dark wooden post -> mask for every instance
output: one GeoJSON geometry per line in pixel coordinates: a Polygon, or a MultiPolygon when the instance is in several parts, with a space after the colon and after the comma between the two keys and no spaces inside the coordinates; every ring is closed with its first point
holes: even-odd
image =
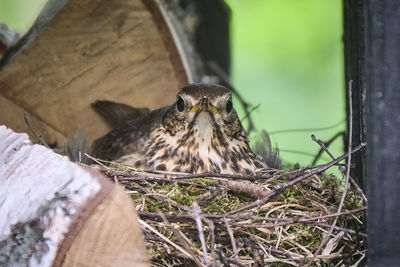
{"type": "MultiPolygon", "coordinates": [[[[346,106],[347,114],[349,114],[349,104],[353,107],[353,131],[352,138],[353,144],[358,144],[362,142],[366,142],[366,81],[365,50],[365,5],[363,0],[344,0],[344,35],[345,71],[346,89],[349,84],[349,81],[352,80],[352,103],[349,103],[348,95],[346,98],[346,106]]],[[[363,189],[366,187],[366,174],[365,170],[366,154],[365,150],[353,155],[352,162],[356,165],[351,171],[351,176],[355,178],[363,189]]]]}
{"type": "Polygon", "coordinates": [[[230,25],[230,10],[223,0],[197,0],[193,2],[198,4],[199,25],[196,34],[196,48],[204,61],[213,61],[219,66],[228,74],[230,73],[230,33],[229,29],[230,25]]]}
{"type": "Polygon", "coordinates": [[[365,2],[367,7],[366,34],[366,66],[368,75],[367,79],[368,127],[367,167],[368,179],[368,215],[369,259],[369,266],[399,266],[400,262],[400,0],[369,0],[365,2]]]}
{"type": "Polygon", "coordinates": [[[367,188],[368,204],[368,266],[398,266],[400,261],[400,0],[344,0],[344,20],[345,60],[346,82],[353,79],[353,99],[351,104],[353,108],[353,143],[357,143],[367,140],[367,152],[353,159],[357,166],[354,175],[360,177],[367,188]]]}

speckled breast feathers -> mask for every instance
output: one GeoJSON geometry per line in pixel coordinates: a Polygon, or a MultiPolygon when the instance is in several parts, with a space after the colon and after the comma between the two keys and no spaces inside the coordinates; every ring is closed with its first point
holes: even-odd
{"type": "MultiPolygon", "coordinates": [[[[125,143],[125,155],[120,154],[112,160],[138,168],[195,173],[209,172],[249,174],[260,168],[267,167],[262,159],[251,151],[246,134],[232,104],[232,97],[230,91],[224,87],[216,85],[193,84],[182,88],[178,94],[175,103],[159,112],[158,118],[153,117],[154,121],[146,134],[137,135],[137,139],[131,138],[131,143],[125,143]],[[131,147],[130,151],[126,147],[131,147]]],[[[142,121],[138,124],[146,125],[142,121]]]]}

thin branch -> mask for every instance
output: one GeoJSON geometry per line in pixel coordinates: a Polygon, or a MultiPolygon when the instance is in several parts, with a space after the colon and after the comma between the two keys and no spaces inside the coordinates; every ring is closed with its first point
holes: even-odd
{"type": "Polygon", "coordinates": [[[194,250],[194,246],[195,247],[187,237],[177,228],[168,222],[168,221],[162,213],[160,213],[160,214],[163,219],[164,223],[175,235],[180,242],[191,256],[190,258],[195,262],[197,266],[205,267],[196,255],[196,251],[194,250]]]}
{"type": "MultiPolygon", "coordinates": [[[[348,149],[347,170],[345,180],[345,185],[343,190],[342,195],[337,211],[337,213],[340,213],[343,206],[349,185],[350,168],[352,151],[352,130],[353,124],[352,126],[353,120],[352,122],[353,117],[352,102],[352,80],[350,80],[349,83],[348,87],[349,101],[350,105],[349,106],[349,134],[348,149]]],[[[318,247],[311,260],[307,263],[306,267],[311,265],[311,264],[319,253],[328,240],[332,232],[336,225],[338,218],[339,217],[335,217],[335,218],[328,233],[322,241],[318,247]]]]}
{"type": "MultiPolygon", "coordinates": [[[[324,142],[319,139],[316,138],[315,135],[312,135],[311,137],[313,141],[315,141],[321,148],[321,150],[325,151],[331,158],[332,159],[334,160],[335,158],[331,152],[328,149],[324,142]]],[[[360,194],[365,202],[366,203],[368,202],[366,197],[363,191],[359,186],[355,180],[353,179],[351,175],[349,177],[351,183],[356,189],[360,194]]],[[[344,175],[346,175],[346,168],[345,168],[341,165],[339,164],[337,165],[339,169],[343,174],[344,175]]]]}
{"type": "Polygon", "coordinates": [[[238,193],[242,193],[254,199],[258,199],[264,197],[269,194],[270,190],[269,190],[258,184],[253,183],[246,181],[231,181],[227,179],[218,178],[221,180],[219,180],[220,184],[227,188],[230,192],[231,191],[238,193]]]}
{"type": "Polygon", "coordinates": [[[212,267],[215,267],[216,265],[216,260],[215,243],[215,230],[214,223],[210,220],[206,223],[208,223],[211,235],[211,255],[213,260],[212,263],[212,267]]]}
{"type": "Polygon", "coordinates": [[[27,114],[24,114],[24,118],[26,125],[27,123],[28,128],[33,135],[36,137],[41,144],[50,149],[51,149],[48,145],[41,137],[41,136],[36,133],[33,129],[29,120],[26,115],[27,114]]]}
{"type": "Polygon", "coordinates": [[[239,263],[240,261],[238,257],[238,252],[237,248],[236,243],[233,232],[226,217],[224,217],[224,220],[226,228],[230,238],[233,251],[234,255],[233,255],[236,261],[237,260],[239,263]]]}
{"type": "Polygon", "coordinates": [[[106,174],[111,177],[113,176],[115,177],[116,176],[119,182],[142,182],[146,181],[147,182],[152,181],[166,183],[174,183],[189,186],[194,186],[200,188],[206,189],[206,186],[203,185],[198,183],[183,181],[182,180],[166,178],[162,177],[144,176],[139,174],[128,177],[117,177],[119,176],[112,173],[114,172],[110,172],[106,174]]]}
{"type": "MultiPolygon", "coordinates": [[[[364,211],[366,210],[366,206],[361,208],[349,211],[339,212],[333,214],[329,214],[315,217],[305,218],[307,217],[293,218],[274,218],[275,223],[263,224],[255,224],[254,222],[250,223],[233,223],[231,224],[235,226],[252,227],[256,227],[267,228],[283,226],[289,225],[297,223],[318,223],[319,220],[335,217],[347,215],[359,212],[364,211]]],[[[260,217],[256,218],[249,217],[249,219],[258,220],[258,218],[260,217]]],[[[266,219],[263,220],[265,220],[272,219],[270,218],[266,219]]]]}
{"type": "MultiPolygon", "coordinates": [[[[342,131],[336,134],[323,145],[325,146],[325,150],[322,146],[319,151],[315,157],[311,165],[315,165],[320,157],[321,157],[323,152],[326,151],[326,148],[330,146],[338,137],[342,137],[345,138],[345,133],[346,132],[342,131]]],[[[314,136],[313,133],[312,136],[314,136]]],[[[314,138],[313,140],[315,141],[314,138]]],[[[334,159],[333,157],[332,159],[334,159]]]]}
{"type": "Polygon", "coordinates": [[[288,182],[280,184],[275,186],[273,191],[263,198],[253,202],[238,209],[229,212],[226,214],[233,214],[241,211],[246,209],[250,209],[264,204],[273,196],[277,194],[277,193],[290,186],[298,183],[312,176],[320,173],[328,169],[334,165],[335,165],[347,157],[349,157],[349,154],[354,153],[366,146],[366,143],[362,143],[356,147],[340,157],[328,163],[322,165],[319,168],[301,176],[291,180],[288,182]]]}
{"type": "MultiPolygon", "coordinates": [[[[329,224],[313,221],[300,221],[296,222],[293,221],[289,222],[285,222],[273,224],[265,224],[245,223],[232,223],[232,226],[242,228],[271,228],[280,227],[288,225],[291,225],[295,223],[304,223],[316,225],[324,227],[331,227],[331,225],[329,224]]],[[[366,237],[366,234],[364,233],[357,232],[351,229],[335,226],[334,225],[334,230],[342,231],[346,232],[350,234],[358,234],[366,237]]]]}
{"type": "MultiPolygon", "coordinates": [[[[122,166],[134,171],[134,173],[125,173],[111,168],[101,163],[114,164],[118,166],[121,165],[114,162],[106,161],[94,158],[86,154],[84,154],[94,161],[102,165],[107,170],[107,174],[111,176],[121,176],[120,181],[158,181],[173,182],[177,180],[204,178],[225,178],[233,180],[244,180],[251,181],[264,180],[267,182],[286,177],[294,177],[307,170],[318,169],[325,166],[330,163],[313,166],[308,166],[292,171],[284,171],[276,169],[261,169],[249,175],[244,175],[220,173],[214,173],[210,172],[193,174],[170,172],[166,171],[144,170],[133,169],[123,165],[122,166]],[[275,174],[280,172],[284,172],[277,175],[275,174]]],[[[365,146],[365,143],[360,145],[365,146]]]]}
{"type": "Polygon", "coordinates": [[[252,112],[257,109],[262,105],[260,104],[259,104],[255,106],[250,109],[240,120],[243,124],[243,121],[247,119],[252,112]]]}
{"type": "Polygon", "coordinates": [[[199,238],[201,242],[203,253],[204,259],[204,263],[208,265],[209,263],[209,261],[206,247],[203,229],[203,227],[200,215],[201,211],[200,207],[199,206],[196,201],[192,203],[193,208],[193,212],[195,220],[196,223],[198,228],[199,238]]]}
{"type": "MultiPolygon", "coordinates": [[[[186,174],[172,175],[164,174],[170,176],[167,178],[160,178],[160,176],[156,176],[150,175],[144,172],[140,173],[137,173],[125,175],[123,178],[118,178],[122,181],[162,181],[168,182],[169,179],[171,183],[177,180],[195,179],[200,178],[226,178],[234,180],[246,180],[251,181],[267,179],[271,177],[271,175],[258,174],[250,175],[238,175],[234,174],[214,173],[207,172],[207,173],[190,174],[186,174]]],[[[112,172],[111,171],[110,175],[119,175],[112,172]]],[[[269,170],[275,172],[278,170],[269,170]]]]}
{"type": "Polygon", "coordinates": [[[341,121],[330,126],[317,128],[307,128],[289,129],[273,131],[269,132],[270,135],[285,133],[300,132],[312,132],[329,130],[337,127],[344,123],[345,119],[341,120],[341,121]]]}
{"type": "MultiPolygon", "coordinates": [[[[367,234],[365,233],[355,231],[351,229],[341,227],[337,226],[334,226],[334,230],[347,232],[347,233],[351,234],[358,235],[365,237],[367,237],[367,234]]],[[[332,227],[332,226],[333,225],[319,222],[311,222],[312,224],[317,225],[323,227],[329,228],[332,227]]]]}
{"type": "Polygon", "coordinates": [[[147,223],[140,219],[138,219],[139,223],[144,227],[148,229],[152,232],[158,236],[163,240],[175,248],[180,251],[186,256],[191,259],[194,260],[192,257],[194,257],[184,249],[173,242],[147,223]]]}
{"type": "Polygon", "coordinates": [[[115,172],[111,171],[110,168],[106,167],[109,175],[112,176],[122,176],[119,181],[157,181],[174,182],[177,180],[195,179],[202,178],[224,178],[234,180],[244,180],[249,181],[266,180],[264,181],[274,180],[289,176],[295,176],[301,172],[303,172],[306,170],[317,169],[326,165],[326,164],[305,167],[297,170],[291,171],[285,171],[281,174],[272,176],[268,173],[273,173],[282,172],[282,170],[272,169],[268,169],[249,175],[226,174],[224,173],[210,173],[212,172],[193,174],[186,174],[188,173],[177,174],[165,172],[163,177],[150,174],[146,171],[129,174],[123,174],[117,171],[115,172]]]}
{"type": "MultiPolygon", "coordinates": [[[[246,194],[250,197],[255,199],[260,198],[266,195],[269,191],[257,184],[244,181],[232,181],[228,179],[224,178],[216,178],[221,186],[226,189],[234,192],[246,194]]],[[[149,181],[162,182],[175,183],[183,185],[191,186],[195,186],[199,188],[207,189],[207,187],[201,184],[183,181],[176,179],[160,177],[155,177],[140,175],[138,173],[137,177],[127,177],[115,178],[122,183],[127,182],[138,182],[149,181]]],[[[112,176],[108,174],[111,177],[117,177],[116,175],[112,176]]]]}
{"type": "MultiPolygon", "coordinates": [[[[311,222],[325,219],[338,216],[343,216],[360,212],[365,211],[368,207],[362,207],[357,209],[330,214],[313,217],[302,217],[286,218],[268,217],[254,216],[247,214],[234,214],[230,215],[222,214],[211,214],[203,213],[201,216],[210,220],[221,221],[225,218],[235,220],[241,220],[239,219],[247,220],[270,221],[277,222],[292,223],[311,222]]],[[[190,214],[168,213],[164,213],[164,216],[170,221],[183,221],[194,220],[194,217],[190,214]]],[[[142,211],[137,212],[141,218],[156,220],[161,220],[159,213],[150,212],[142,211]]]]}

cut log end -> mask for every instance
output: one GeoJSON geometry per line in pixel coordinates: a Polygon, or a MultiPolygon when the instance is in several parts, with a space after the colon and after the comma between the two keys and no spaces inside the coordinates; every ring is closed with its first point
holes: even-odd
{"type": "Polygon", "coordinates": [[[40,145],[33,145],[28,139],[26,134],[17,134],[0,125],[0,209],[2,215],[0,219],[0,266],[15,266],[25,265],[58,266],[149,266],[143,236],[137,221],[135,210],[129,198],[118,185],[112,183],[96,171],[73,164],[65,158],[40,145]]]}

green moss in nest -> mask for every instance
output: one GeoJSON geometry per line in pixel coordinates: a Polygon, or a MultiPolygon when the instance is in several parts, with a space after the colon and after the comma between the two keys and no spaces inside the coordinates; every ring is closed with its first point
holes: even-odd
{"type": "Polygon", "coordinates": [[[214,198],[212,202],[202,208],[204,213],[225,213],[238,208],[245,203],[251,201],[251,199],[241,194],[232,194],[226,191],[214,198]]]}
{"type": "MultiPolygon", "coordinates": [[[[308,257],[317,250],[335,217],[331,215],[336,213],[343,193],[343,181],[332,174],[321,174],[311,176],[301,182],[277,192],[275,196],[256,208],[248,209],[239,212],[227,219],[237,241],[238,255],[241,262],[246,265],[268,258],[263,264],[273,266],[293,266],[288,263],[300,266],[305,265],[304,257],[308,257]],[[301,219],[308,218],[308,222],[297,222],[301,219]],[[254,219],[254,216],[269,218],[254,219]]],[[[155,179],[151,181],[138,179],[136,173],[137,193],[131,195],[136,206],[144,205],[139,209],[144,211],[142,219],[153,226],[158,231],[177,244],[186,249],[181,238],[177,238],[170,228],[179,225],[179,229],[186,237],[200,262],[202,261],[202,250],[197,225],[193,217],[193,202],[197,201],[203,214],[215,214],[202,222],[207,252],[211,258],[211,233],[208,220],[213,220],[215,240],[215,249],[226,259],[234,259],[230,236],[228,235],[225,218],[226,213],[252,203],[256,199],[245,196],[240,189],[230,187],[217,178],[207,178],[187,179],[180,182],[172,180],[167,182],[155,179]],[[163,222],[158,215],[159,211],[170,218],[168,222],[163,222]],[[155,213],[150,216],[148,212],[155,213]]],[[[353,233],[363,227],[363,217],[361,212],[355,212],[351,215],[340,215],[336,225],[347,229],[334,229],[333,235],[337,236],[340,232],[345,231],[345,235],[338,240],[337,246],[333,247],[328,259],[317,258],[315,262],[320,266],[336,264],[347,259],[354,263],[365,253],[365,242],[353,233]],[[343,253],[347,248],[351,249],[349,253],[343,253]]],[[[193,266],[194,262],[182,256],[183,254],[168,244],[148,238],[149,253],[155,266],[193,266]]],[[[295,173],[281,170],[275,174],[276,179],[272,182],[261,179],[250,183],[262,190],[266,188],[274,189],[274,185],[281,185],[310,171],[302,171],[295,173]]],[[[363,207],[361,195],[351,187],[347,192],[342,212],[363,207]]],[[[130,183],[126,178],[123,182],[127,189],[135,191],[135,183],[130,183]]],[[[222,265],[222,259],[216,256],[218,264],[222,265]]],[[[145,173],[143,178],[147,178],[153,174],[145,173]]],[[[146,229],[148,236],[154,235],[146,229]]],[[[229,182],[229,176],[223,179],[229,182]]],[[[242,185],[246,187],[245,181],[242,185]]]]}

